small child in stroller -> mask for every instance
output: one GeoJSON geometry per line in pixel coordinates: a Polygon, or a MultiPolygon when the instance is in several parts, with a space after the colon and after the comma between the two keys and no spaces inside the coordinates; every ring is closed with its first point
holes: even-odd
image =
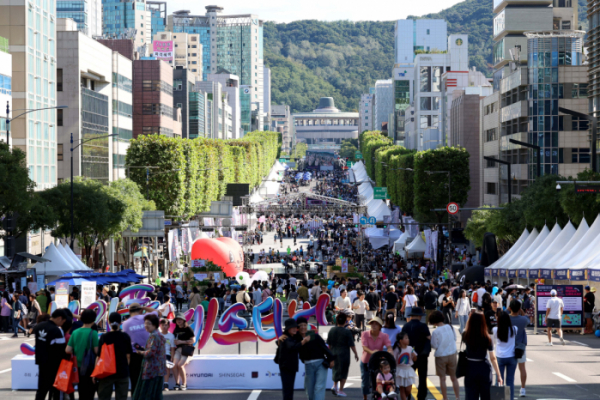
{"type": "Polygon", "coordinates": [[[375,390],[378,392],[382,399],[388,398],[392,399],[396,399],[397,395],[395,391],[395,382],[393,374],[391,373],[391,369],[390,365],[387,360],[382,360],[379,365],[380,371],[377,375],[376,380],[377,385],[375,390]]]}

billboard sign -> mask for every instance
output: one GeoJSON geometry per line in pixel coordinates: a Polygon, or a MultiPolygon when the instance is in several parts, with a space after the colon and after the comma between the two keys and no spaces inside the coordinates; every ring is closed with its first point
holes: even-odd
{"type": "Polygon", "coordinates": [[[174,59],[174,46],[173,41],[153,41],[152,45],[153,47],[153,56],[161,60],[169,61],[174,59]]]}

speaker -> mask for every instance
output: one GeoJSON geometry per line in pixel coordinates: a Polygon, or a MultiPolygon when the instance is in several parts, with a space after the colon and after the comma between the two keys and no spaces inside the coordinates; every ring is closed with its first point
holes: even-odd
{"type": "Polygon", "coordinates": [[[17,213],[14,213],[6,215],[2,221],[2,226],[3,230],[7,232],[14,231],[16,228],[17,217],[17,213]]]}
{"type": "Polygon", "coordinates": [[[5,256],[9,258],[13,258],[16,253],[16,238],[13,236],[9,236],[4,239],[5,250],[5,256]]]}

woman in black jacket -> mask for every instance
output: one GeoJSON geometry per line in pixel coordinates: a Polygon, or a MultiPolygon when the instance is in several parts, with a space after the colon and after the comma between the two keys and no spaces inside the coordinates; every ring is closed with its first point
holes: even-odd
{"type": "Polygon", "coordinates": [[[280,371],[280,375],[282,383],[283,400],[292,400],[293,396],[295,379],[298,368],[298,360],[300,348],[311,340],[309,335],[302,339],[297,335],[298,331],[298,325],[295,319],[290,318],[285,321],[285,326],[284,335],[277,341],[278,349],[278,362],[280,371]]]}
{"type": "Polygon", "coordinates": [[[308,323],[307,319],[300,316],[297,320],[299,336],[303,339],[310,336],[310,341],[305,345],[301,347],[299,353],[300,359],[305,365],[305,388],[306,394],[309,400],[325,399],[327,373],[329,368],[333,368],[335,357],[319,334],[313,331],[308,332],[308,323]]]}

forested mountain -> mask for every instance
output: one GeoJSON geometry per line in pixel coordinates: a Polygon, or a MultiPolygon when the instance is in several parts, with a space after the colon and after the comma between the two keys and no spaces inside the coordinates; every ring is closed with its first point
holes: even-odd
{"type": "MultiPolygon", "coordinates": [[[[326,22],[314,20],[304,20],[278,24],[266,21],[264,29],[265,63],[272,71],[272,104],[289,104],[293,112],[310,111],[316,107],[319,97],[334,96],[337,107],[345,111],[356,110],[362,93],[367,93],[377,79],[388,79],[391,75],[394,59],[394,21],[363,21],[359,22],[341,21],[326,22]]],[[[448,23],[448,33],[465,33],[469,35],[470,64],[490,77],[492,70],[492,37],[493,25],[492,0],[467,0],[438,13],[409,18],[445,19],[448,23]]],[[[586,0],[578,0],[580,26],[587,29],[586,10],[586,0]]]]}

